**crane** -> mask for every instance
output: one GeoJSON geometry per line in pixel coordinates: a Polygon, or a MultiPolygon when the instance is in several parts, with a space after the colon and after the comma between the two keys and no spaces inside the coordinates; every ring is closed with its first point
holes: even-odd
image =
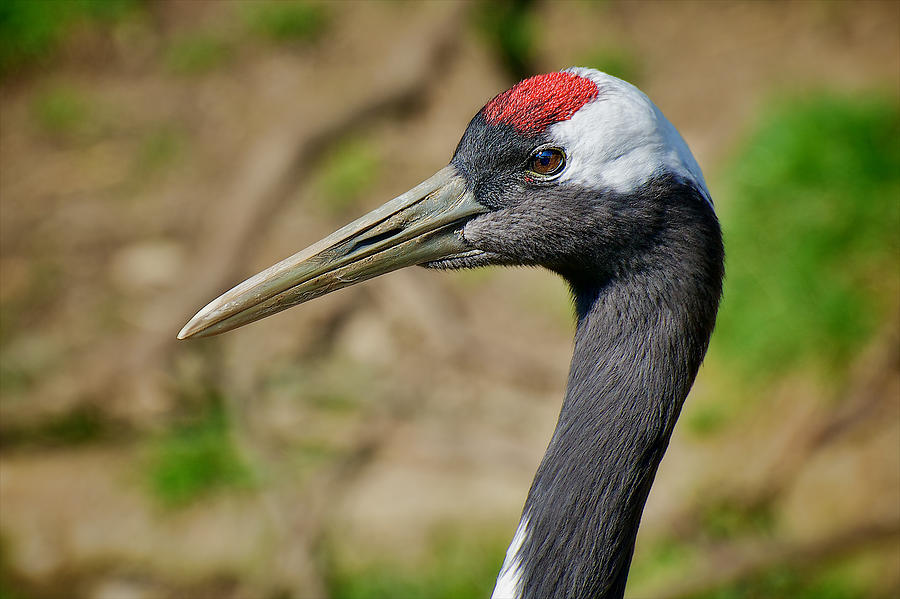
{"type": "Polygon", "coordinates": [[[724,252],[719,225],[703,175],[683,138],[645,94],[627,82],[593,69],[574,68],[527,78],[490,100],[470,121],[448,165],[422,183],[298,253],[244,281],[200,310],[179,333],[179,339],[222,333],[341,288],[410,265],[449,269],[499,265],[538,265],[561,275],[571,287],[577,319],[573,356],[559,420],[535,476],[493,592],[492,599],[620,599],[623,595],[643,508],[676,421],[705,354],[715,322],[724,276],[724,252]]]}

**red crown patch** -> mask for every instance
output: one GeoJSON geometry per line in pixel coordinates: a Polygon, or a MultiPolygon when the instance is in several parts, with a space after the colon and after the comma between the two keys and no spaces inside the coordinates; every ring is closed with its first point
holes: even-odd
{"type": "Polygon", "coordinates": [[[486,121],[491,125],[504,124],[512,125],[520,134],[533,135],[540,133],[552,124],[570,119],[578,110],[597,96],[599,92],[595,83],[587,78],[566,72],[555,72],[536,76],[523,80],[508,90],[498,95],[485,105],[483,112],[486,121]]]}

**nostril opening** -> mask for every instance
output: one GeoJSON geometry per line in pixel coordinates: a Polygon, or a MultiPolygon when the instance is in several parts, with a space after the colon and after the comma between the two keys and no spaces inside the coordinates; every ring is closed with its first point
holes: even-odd
{"type": "Polygon", "coordinates": [[[350,253],[354,253],[370,246],[391,238],[402,233],[404,229],[401,227],[397,227],[356,242],[351,248],[350,253]]]}

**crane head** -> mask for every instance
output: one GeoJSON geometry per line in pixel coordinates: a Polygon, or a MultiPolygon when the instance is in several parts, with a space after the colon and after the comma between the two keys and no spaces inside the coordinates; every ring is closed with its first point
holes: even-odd
{"type": "Polygon", "coordinates": [[[448,166],[415,187],[309,247],[241,283],[200,310],[179,333],[179,339],[208,336],[228,331],[324,294],[406,266],[419,265],[436,268],[462,268],[499,264],[542,265],[574,281],[586,268],[614,270],[625,261],[631,261],[660,226],[664,205],[674,196],[711,213],[712,203],[699,167],[678,132],[651,101],[634,86],[599,71],[577,68],[528,78],[492,99],[472,118],[448,166]],[[688,194],[660,194],[660,186],[689,188],[688,194]]]}

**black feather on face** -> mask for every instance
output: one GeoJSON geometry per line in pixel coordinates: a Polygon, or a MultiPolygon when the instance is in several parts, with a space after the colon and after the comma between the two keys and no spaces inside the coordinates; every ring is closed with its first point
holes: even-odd
{"type": "Polygon", "coordinates": [[[540,136],[527,137],[519,134],[511,125],[488,125],[480,111],[471,121],[457,147],[451,162],[468,182],[477,200],[487,207],[494,210],[510,207],[527,188],[527,176],[526,165],[534,150],[545,142],[540,136]]]}
{"type": "Polygon", "coordinates": [[[568,150],[545,133],[529,136],[522,135],[509,125],[488,125],[480,112],[471,122],[458,145],[451,162],[466,180],[476,199],[491,211],[467,222],[462,232],[469,244],[485,253],[473,257],[440,261],[426,266],[441,268],[459,268],[483,266],[492,264],[542,266],[560,274],[576,287],[587,275],[593,283],[601,282],[625,270],[639,268],[644,260],[652,260],[654,246],[667,241],[674,229],[690,226],[695,219],[715,220],[715,215],[700,191],[673,175],[664,173],[628,194],[554,179],[544,179],[529,171],[529,158],[542,148],[550,146],[568,150]]]}

